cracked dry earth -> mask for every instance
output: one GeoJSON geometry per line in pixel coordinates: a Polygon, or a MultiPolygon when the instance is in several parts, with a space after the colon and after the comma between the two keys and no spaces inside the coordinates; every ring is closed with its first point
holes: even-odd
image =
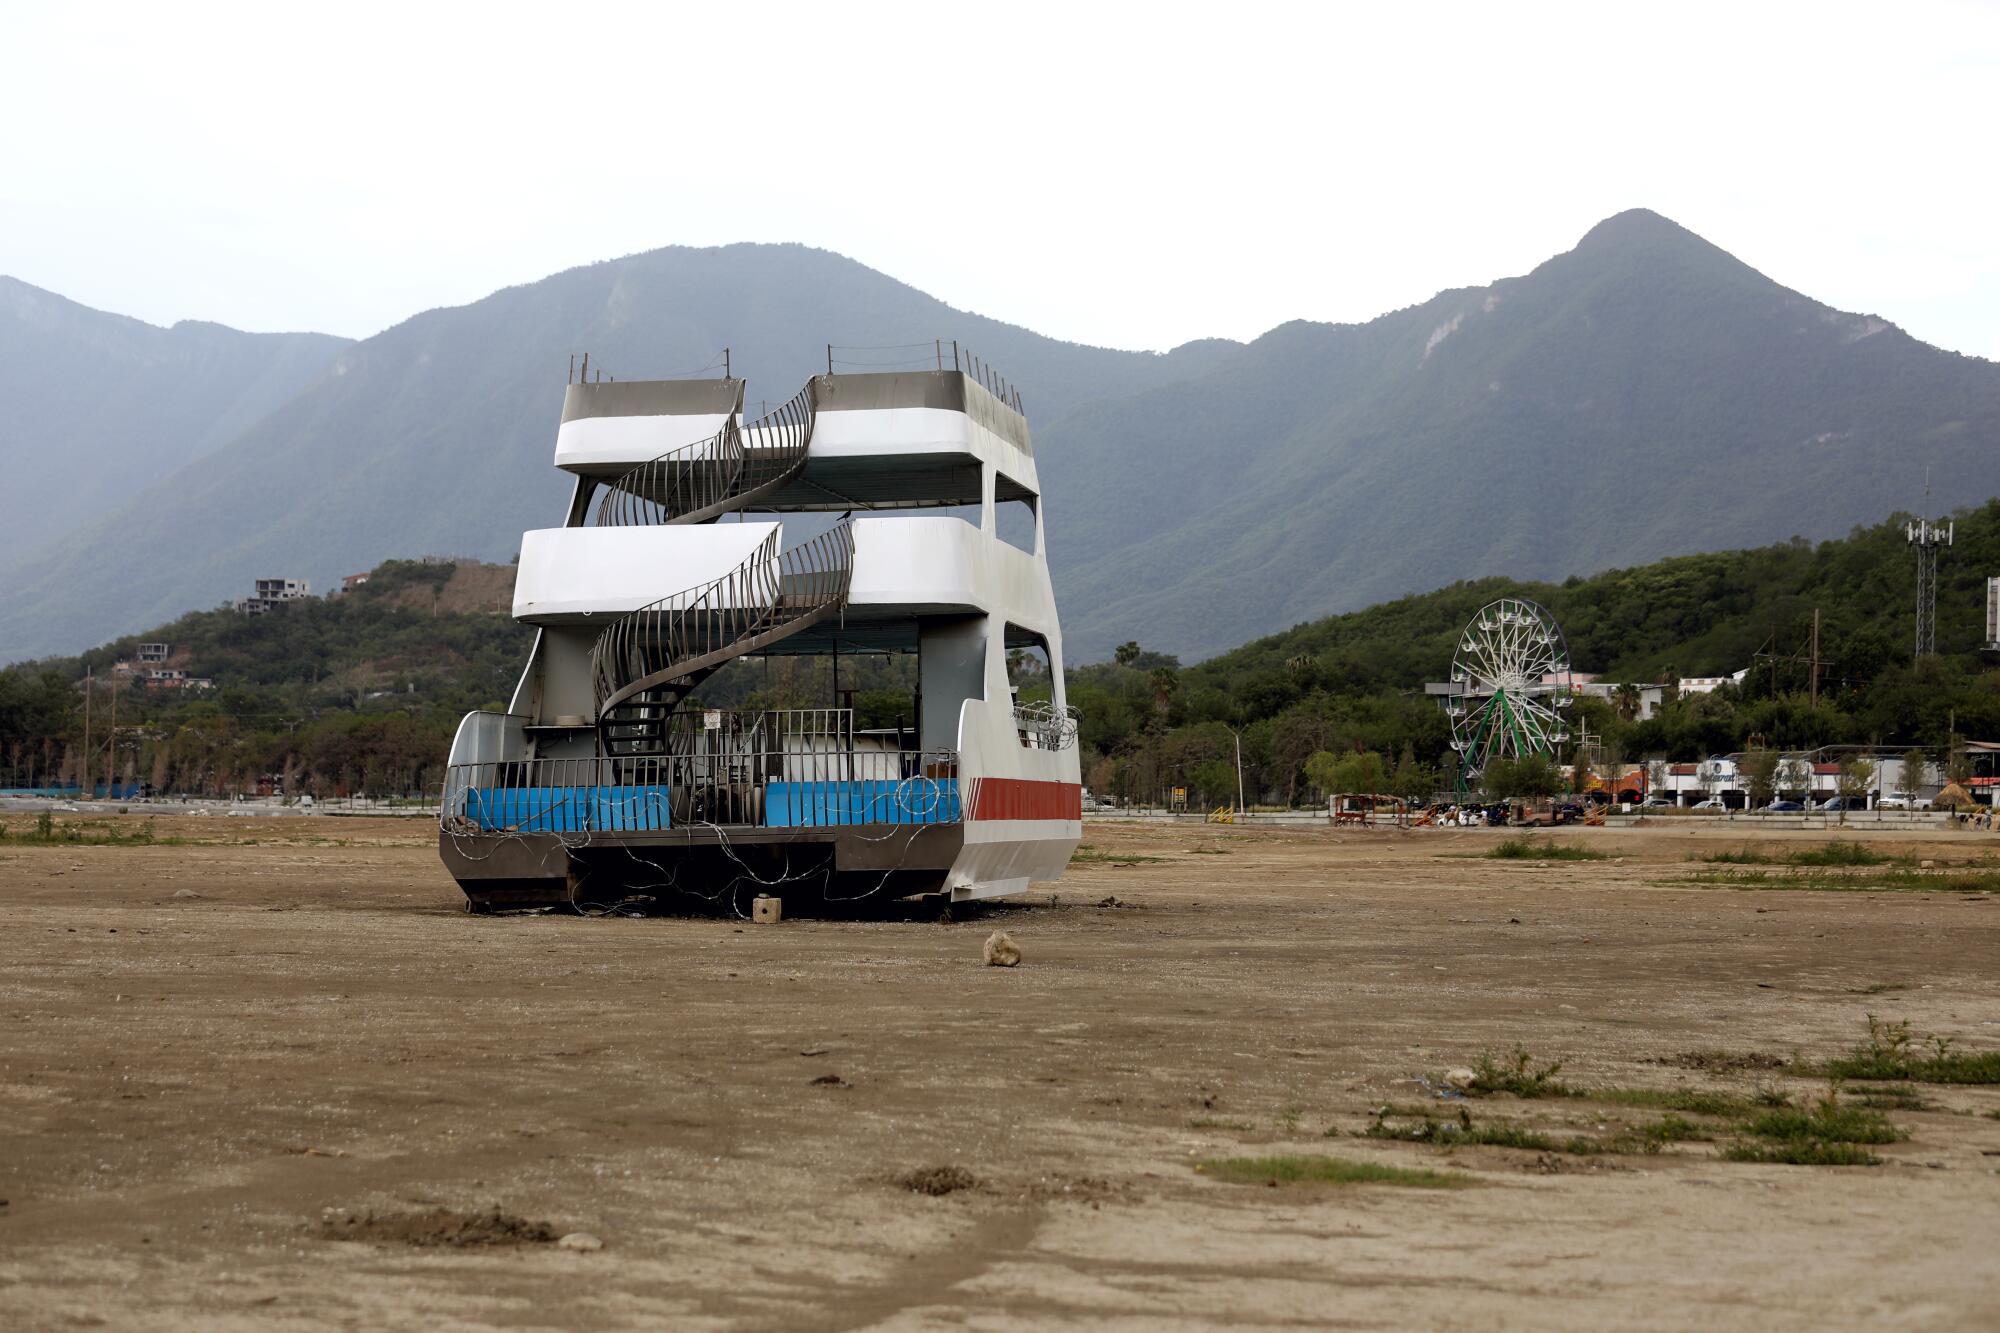
{"type": "MultiPolygon", "coordinates": [[[[1520,1045],[1582,1087],[1824,1090],[1803,1067],[1853,1046],[1870,1011],[1982,1051],[2000,1044],[2000,899],[1980,892],[1752,892],[1684,884],[1690,851],[1743,844],[1747,835],[1694,828],[1566,833],[1615,859],[1551,864],[1477,859],[1497,831],[1365,832],[1091,823],[1087,853],[1061,885],[960,921],[742,921],[468,917],[416,821],[160,819],[194,846],[0,846],[0,1328],[635,1328],[1795,1328],[2000,1327],[2000,1087],[1926,1087],[1877,1167],[1818,1168],[1725,1162],[1711,1141],[1591,1158],[1360,1138],[1376,1107],[1425,1103],[1441,1071],[1520,1045]],[[1197,1162],[1281,1153],[1438,1169],[1469,1181],[1458,1190],[1224,1183],[1197,1162]],[[1785,1059],[1779,1069],[1680,1068],[1671,1056],[1717,1050],[1785,1059]],[[981,967],[981,941],[998,924],[1024,949],[1018,969],[981,967]],[[548,1242],[573,1231],[602,1239],[594,1252],[548,1242]]],[[[1587,1136],[1657,1114],[1583,1100],[1527,1101],[1479,1098],[1480,1118],[1587,1136]]],[[[1964,858],[2000,844],[1939,832],[1900,839],[1926,857],[1964,858]]]]}

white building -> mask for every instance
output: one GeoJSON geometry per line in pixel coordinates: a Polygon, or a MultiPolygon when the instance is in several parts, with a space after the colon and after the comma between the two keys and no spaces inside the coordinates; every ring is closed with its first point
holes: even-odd
{"type": "Polygon", "coordinates": [[[238,600],[229,604],[234,609],[246,615],[263,615],[285,603],[307,599],[311,594],[308,580],[287,578],[259,578],[254,581],[255,592],[252,597],[238,600]]]}

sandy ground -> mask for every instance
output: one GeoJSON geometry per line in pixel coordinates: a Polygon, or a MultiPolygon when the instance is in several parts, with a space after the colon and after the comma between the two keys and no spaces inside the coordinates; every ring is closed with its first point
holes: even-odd
{"type": "MultiPolygon", "coordinates": [[[[1923,1089],[1928,1109],[1890,1113],[1910,1135],[1879,1167],[1811,1168],[1724,1162],[1703,1142],[1649,1156],[1577,1157],[1360,1139],[1374,1107],[1428,1100],[1417,1079],[1520,1044],[1586,1087],[1822,1090],[1815,1078],[1682,1069],[1661,1058],[1707,1050],[1813,1060],[1851,1047],[1872,1011],[1981,1050],[2000,1045],[2000,894],[1757,891],[1685,886],[1690,853],[1749,841],[1741,829],[1565,832],[1619,859],[1547,864],[1476,859],[1500,834],[1090,826],[1091,855],[1054,891],[953,924],[466,917],[420,822],[186,819],[158,822],[205,845],[0,847],[0,1328],[933,1328],[938,1327],[1763,1328],[2000,1327],[2000,1087],[1923,1089]],[[1236,1185],[1194,1169],[1204,1159],[1284,1153],[1439,1168],[1471,1179],[1463,1189],[1236,1185]],[[544,1245],[422,1246],[430,1219],[494,1210],[603,1239],[596,1253],[544,1245]],[[933,1198],[896,1183],[903,1172],[953,1164],[980,1185],[933,1198]],[[1017,970],[981,966],[981,943],[1001,925],[1027,955],[1017,970]]],[[[1657,1115],[1602,1103],[1496,1098],[1476,1103],[1480,1118],[1595,1135],[1657,1115]]],[[[2000,841],[1938,831],[1905,838],[1922,855],[1961,860],[2000,841]]]]}

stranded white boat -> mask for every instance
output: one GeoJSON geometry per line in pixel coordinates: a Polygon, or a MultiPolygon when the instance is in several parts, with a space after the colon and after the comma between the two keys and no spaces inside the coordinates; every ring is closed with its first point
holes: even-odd
{"type": "Polygon", "coordinates": [[[564,525],[524,534],[512,613],[538,630],[530,661],[506,713],[470,713],[456,733],[441,819],[440,854],[476,909],[558,902],[744,907],[759,892],[799,905],[939,892],[957,900],[1007,894],[1059,876],[1081,835],[1081,789],[1074,714],[1064,704],[1060,632],[1047,565],[1036,463],[1018,396],[941,344],[935,371],[816,376],[778,410],[746,423],[741,379],[571,383],[558,432],[554,463],[577,478],[564,525]],[[857,735],[850,699],[807,710],[736,712],[700,707],[698,691],[715,673],[748,656],[914,654],[912,727],[857,735]],[[1008,680],[1010,650],[1045,653],[1052,699],[1018,704],[1008,680]],[[1002,541],[995,507],[1015,501],[1032,513],[1032,543],[1002,541]]]}

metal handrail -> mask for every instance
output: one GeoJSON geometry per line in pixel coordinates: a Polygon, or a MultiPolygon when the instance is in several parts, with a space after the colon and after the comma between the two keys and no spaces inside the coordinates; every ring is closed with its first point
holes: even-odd
{"type": "Polygon", "coordinates": [[[627,471],[609,485],[595,512],[597,526],[626,526],[699,523],[739,509],[789,482],[804,468],[815,424],[815,379],[781,406],[752,422],[739,425],[734,416],[712,437],[672,450],[627,471]]]}
{"type": "Polygon", "coordinates": [[[633,725],[656,732],[684,695],[719,666],[808,627],[845,607],[851,578],[854,546],[852,523],[846,520],[821,535],[781,553],[775,529],[751,557],[719,579],[660,600],[625,615],[602,632],[592,650],[592,673],[600,736],[609,741],[627,739],[610,729],[633,725]],[[640,710],[636,716],[614,716],[628,704],[640,710]]]}

